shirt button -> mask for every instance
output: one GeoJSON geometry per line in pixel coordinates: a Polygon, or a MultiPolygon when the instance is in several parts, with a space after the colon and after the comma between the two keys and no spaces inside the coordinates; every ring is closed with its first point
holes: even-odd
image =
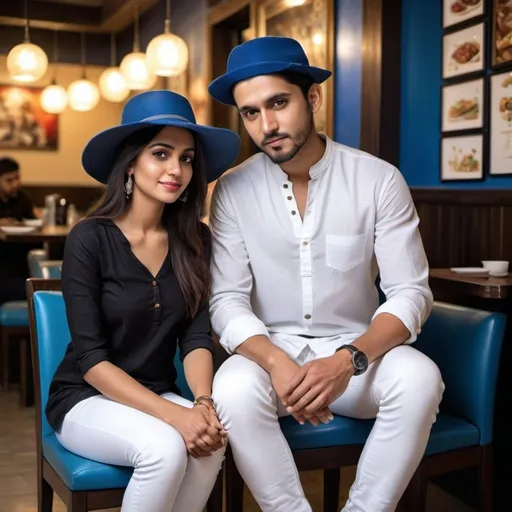
{"type": "Polygon", "coordinates": [[[158,285],[157,284],[156,281],[153,281],[152,284],[154,286],[158,285]]]}
{"type": "Polygon", "coordinates": [[[307,246],[308,244],[307,240],[306,242],[305,240],[303,243],[303,246],[307,246]]]}
{"type": "Polygon", "coordinates": [[[296,211],[292,210],[291,213],[292,215],[296,215],[296,211]]]}
{"type": "Polygon", "coordinates": [[[311,319],[311,315],[310,314],[306,314],[304,318],[308,320],[311,319]]]}
{"type": "Polygon", "coordinates": [[[158,303],[157,302],[154,306],[155,310],[156,309],[160,308],[160,304],[158,303]]]}
{"type": "Polygon", "coordinates": [[[284,184],[283,186],[286,190],[288,188],[288,184],[284,184]]]}
{"type": "Polygon", "coordinates": [[[287,199],[291,201],[292,200],[292,196],[288,196],[287,199]]]}

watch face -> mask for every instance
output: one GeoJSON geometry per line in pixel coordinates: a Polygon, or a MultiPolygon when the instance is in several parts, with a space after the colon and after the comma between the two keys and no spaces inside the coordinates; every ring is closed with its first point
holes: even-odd
{"type": "Polygon", "coordinates": [[[354,354],[353,360],[354,366],[359,370],[365,370],[368,364],[368,360],[365,354],[359,351],[355,353],[354,354]]]}

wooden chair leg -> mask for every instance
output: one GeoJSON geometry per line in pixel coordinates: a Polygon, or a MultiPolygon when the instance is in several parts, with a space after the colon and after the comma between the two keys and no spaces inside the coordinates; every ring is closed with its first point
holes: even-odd
{"type": "Polygon", "coordinates": [[[27,339],[24,337],[19,340],[19,364],[20,380],[19,401],[20,407],[26,407],[28,401],[27,399],[28,395],[27,378],[28,364],[27,366],[28,358],[28,344],[27,339]]]}
{"type": "Polygon", "coordinates": [[[225,461],[226,465],[225,477],[226,481],[226,512],[243,512],[243,505],[244,481],[237,468],[230,449],[228,448],[225,461]]]}
{"type": "Polygon", "coordinates": [[[341,471],[341,468],[323,470],[323,507],[324,512],[339,512],[339,507],[340,481],[341,471]]]}
{"type": "Polygon", "coordinates": [[[224,469],[224,464],[220,470],[210,496],[208,500],[206,508],[207,512],[222,512],[223,502],[223,485],[224,477],[223,479],[224,469]]]}
{"type": "Polygon", "coordinates": [[[38,487],[37,492],[38,496],[38,512],[52,512],[53,508],[53,490],[49,483],[42,477],[38,479],[38,487]]]}
{"type": "Polygon", "coordinates": [[[1,357],[0,355],[1,365],[1,379],[0,384],[3,391],[8,391],[9,383],[9,334],[8,329],[4,327],[0,331],[1,357]]]}
{"type": "Polygon", "coordinates": [[[493,452],[492,445],[488,444],[483,446],[481,450],[481,462],[479,468],[478,480],[479,484],[480,512],[493,512],[493,452]]]}
{"type": "Polygon", "coordinates": [[[420,465],[411,480],[404,494],[404,500],[407,510],[411,512],[426,512],[427,484],[427,479],[423,476],[420,465]]]}
{"type": "Polygon", "coordinates": [[[68,501],[67,508],[68,512],[87,512],[87,492],[72,492],[68,501]]]}

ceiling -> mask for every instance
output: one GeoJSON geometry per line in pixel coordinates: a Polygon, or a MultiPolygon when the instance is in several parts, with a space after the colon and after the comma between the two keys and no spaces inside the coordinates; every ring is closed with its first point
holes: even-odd
{"type": "MultiPolygon", "coordinates": [[[[136,5],[140,15],[160,0],[28,0],[28,15],[31,27],[53,30],[108,33],[120,31],[133,22],[136,5]]],[[[0,25],[21,26],[25,25],[24,10],[24,2],[19,0],[15,2],[0,1],[0,25]]]]}

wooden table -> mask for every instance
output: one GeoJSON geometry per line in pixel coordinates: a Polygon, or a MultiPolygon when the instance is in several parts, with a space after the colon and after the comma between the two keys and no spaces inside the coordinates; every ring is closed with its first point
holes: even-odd
{"type": "Polygon", "coordinates": [[[64,244],[71,227],[65,226],[44,226],[27,233],[18,234],[8,233],[4,231],[0,228],[0,240],[4,242],[35,244],[44,243],[47,248],[49,260],[58,260],[62,259],[64,244]]]}
{"type": "Polygon", "coordinates": [[[511,289],[512,285],[512,275],[510,274],[506,277],[478,277],[465,275],[456,273],[448,269],[430,269],[430,279],[437,288],[440,282],[445,281],[444,285],[449,284],[453,290],[475,297],[479,297],[483,299],[495,299],[504,300],[509,298],[512,293],[511,289]]]}
{"type": "MultiPolygon", "coordinates": [[[[494,448],[494,479],[495,486],[494,498],[494,511],[503,512],[504,508],[500,508],[499,502],[505,503],[509,499],[510,473],[510,461],[508,453],[512,447],[512,439],[510,435],[512,428],[512,423],[509,418],[510,410],[510,392],[512,385],[512,273],[505,277],[475,277],[456,273],[446,268],[435,268],[430,270],[430,284],[435,300],[459,304],[485,310],[502,312],[507,315],[507,326],[502,348],[495,401],[493,442],[494,448]]],[[[465,476],[453,475],[453,479],[446,477],[444,487],[448,490],[473,506],[477,507],[475,491],[477,487],[474,483],[473,475],[465,476]]],[[[454,365],[458,357],[454,353],[454,365]]]]}

